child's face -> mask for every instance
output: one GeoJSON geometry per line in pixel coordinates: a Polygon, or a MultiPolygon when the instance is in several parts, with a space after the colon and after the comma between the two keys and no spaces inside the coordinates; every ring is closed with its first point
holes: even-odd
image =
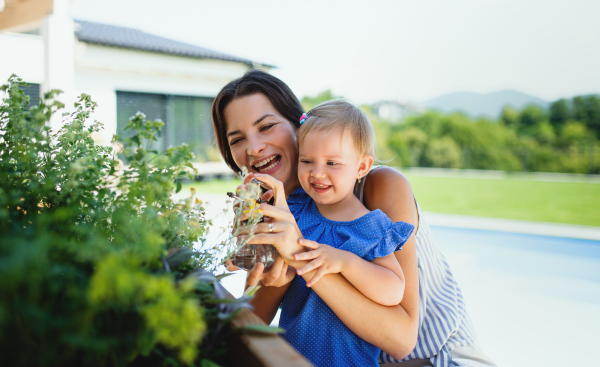
{"type": "Polygon", "coordinates": [[[366,167],[365,160],[355,149],[353,140],[349,133],[344,133],[340,128],[330,132],[315,131],[307,134],[299,148],[299,155],[298,174],[301,186],[316,203],[328,205],[338,203],[353,195],[354,184],[359,176],[364,176],[370,167],[366,167]]]}

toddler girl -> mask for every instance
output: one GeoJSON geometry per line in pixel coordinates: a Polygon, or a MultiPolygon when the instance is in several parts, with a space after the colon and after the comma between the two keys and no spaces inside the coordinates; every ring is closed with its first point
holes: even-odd
{"type": "Polygon", "coordinates": [[[284,297],[279,325],[287,331],[282,336],[316,366],[378,366],[379,349],[363,340],[348,329],[311,288],[326,273],[340,273],[365,296],[383,305],[398,305],[402,299],[404,290],[404,275],[392,252],[398,251],[411,235],[414,228],[411,224],[403,222],[393,223],[381,210],[369,211],[353,193],[356,181],[367,175],[373,163],[375,139],[373,129],[365,113],[348,102],[336,100],[323,103],[301,117],[301,126],[298,131],[299,164],[298,175],[301,186],[288,196],[288,204],[304,237],[325,245],[312,247],[312,251],[296,254],[295,260],[313,260],[296,272],[299,274],[318,269],[308,284],[302,277],[295,277],[284,297]]]}

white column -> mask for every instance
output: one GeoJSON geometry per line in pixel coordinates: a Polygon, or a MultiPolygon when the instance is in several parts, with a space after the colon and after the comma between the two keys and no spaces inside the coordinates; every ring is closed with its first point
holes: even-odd
{"type": "MultiPolygon", "coordinates": [[[[54,0],[52,13],[44,18],[41,25],[41,31],[44,42],[44,81],[42,84],[42,92],[46,92],[53,89],[58,89],[64,91],[59,99],[66,105],[67,110],[71,109],[75,100],[74,89],[74,47],[75,43],[74,26],[74,20],[69,16],[71,0],[54,0]]],[[[59,127],[62,120],[59,114],[53,118],[51,123],[53,128],[59,127]]]]}

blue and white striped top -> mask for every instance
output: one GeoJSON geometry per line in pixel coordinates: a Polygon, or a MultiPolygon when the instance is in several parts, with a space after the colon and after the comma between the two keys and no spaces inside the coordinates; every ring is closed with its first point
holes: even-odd
{"type": "MultiPolygon", "coordinates": [[[[414,359],[429,359],[435,367],[461,366],[452,360],[451,350],[475,343],[476,337],[467,314],[462,294],[446,260],[435,244],[431,231],[417,202],[419,220],[416,237],[416,248],[418,263],[419,289],[419,327],[417,343],[415,348],[410,355],[401,360],[396,360],[382,351],[379,358],[380,363],[402,362],[414,359]]],[[[355,195],[364,202],[363,198],[364,180],[355,189],[355,195]]]]}

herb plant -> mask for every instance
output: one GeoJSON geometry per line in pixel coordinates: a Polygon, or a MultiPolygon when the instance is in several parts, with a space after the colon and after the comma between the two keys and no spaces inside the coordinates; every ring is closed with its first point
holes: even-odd
{"type": "Polygon", "coordinates": [[[38,106],[31,106],[20,88],[24,84],[15,75],[0,89],[5,95],[0,110],[0,339],[3,365],[18,366],[46,365],[51,366],[78,365],[92,366],[157,365],[215,365],[207,359],[217,356],[221,347],[217,332],[246,299],[239,300],[236,306],[215,297],[225,297],[214,276],[202,269],[215,270],[222,247],[204,245],[204,237],[210,224],[205,218],[201,204],[193,195],[182,201],[174,201],[171,196],[182,187],[177,180],[189,174],[193,155],[185,145],[167,149],[164,153],[149,150],[150,142],[160,136],[163,122],[147,121],[141,112],[132,117],[127,127],[134,134],[121,142],[129,167],[122,167],[112,147],[96,146],[91,136],[103,127],[99,122],[86,122],[96,105],[88,95],[82,94],[76,103],[74,113],[62,113],[63,125],[56,133],[49,128],[50,118],[56,119],[64,105],[57,100],[58,90],[45,93],[38,106]]]}

